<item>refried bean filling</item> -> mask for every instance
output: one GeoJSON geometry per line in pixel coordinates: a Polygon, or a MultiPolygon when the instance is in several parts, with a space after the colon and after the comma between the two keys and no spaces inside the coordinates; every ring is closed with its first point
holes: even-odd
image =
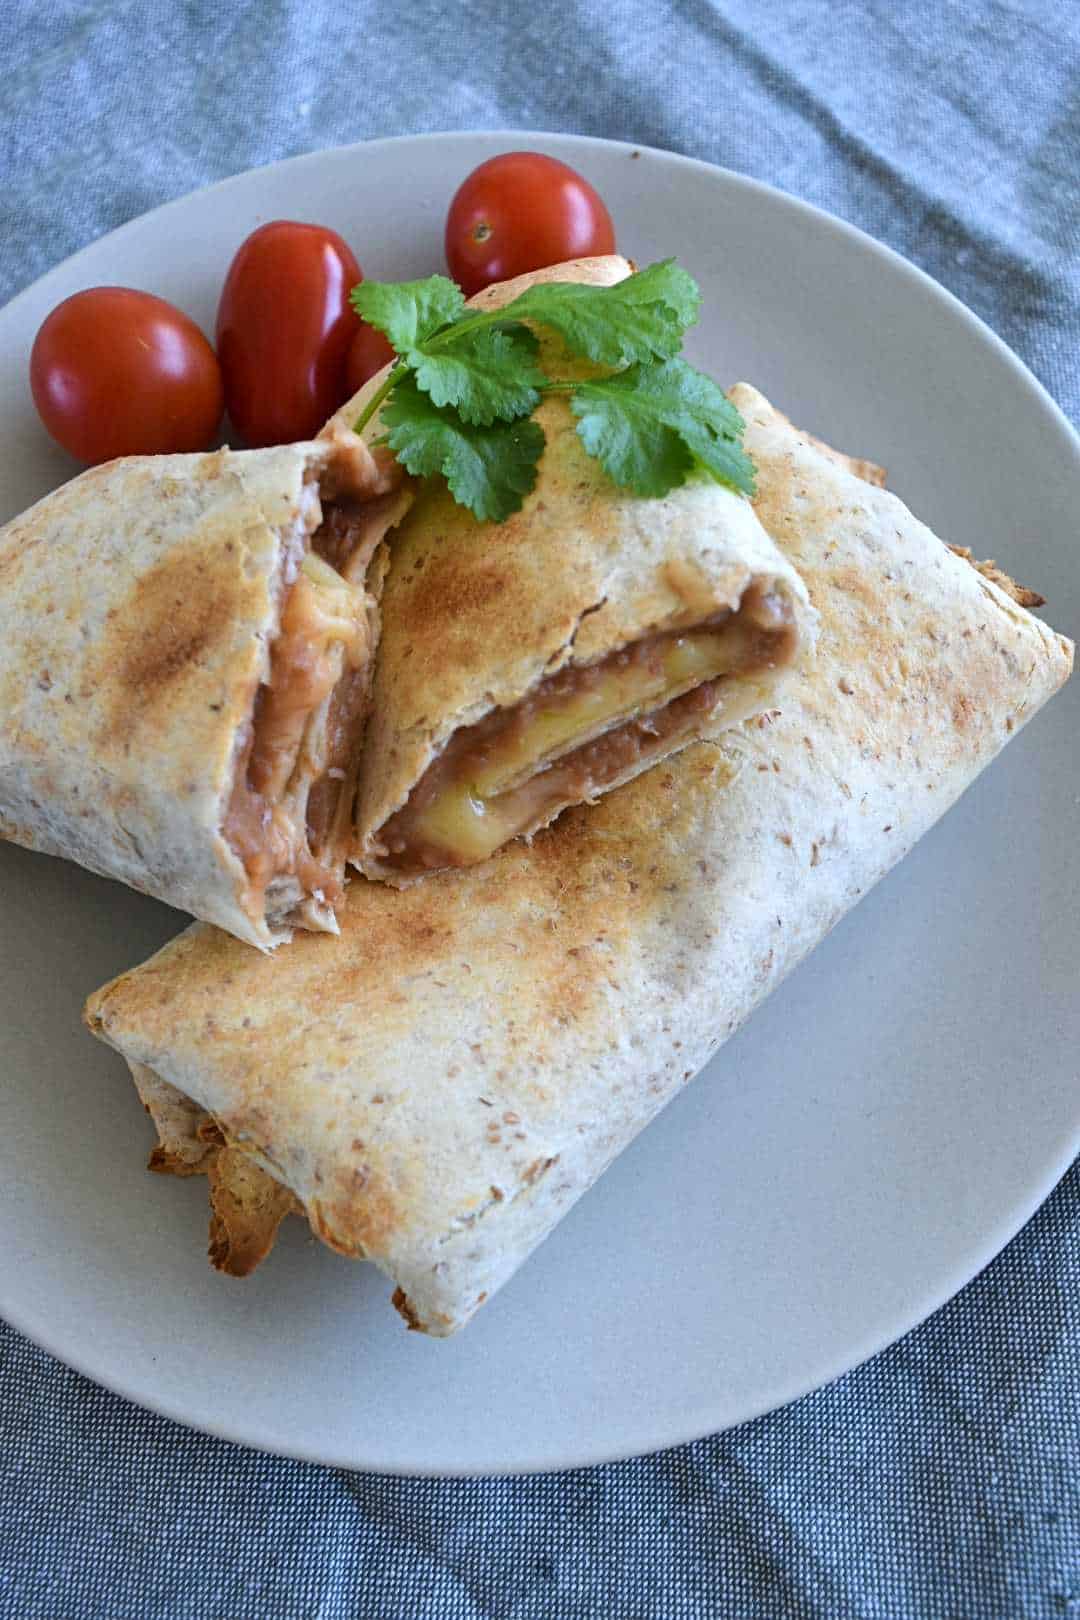
{"type": "Polygon", "coordinates": [[[505,842],[540,824],[563,806],[591,798],[634,768],[670,748],[672,740],[697,733],[723,698],[727,682],[788,664],[794,654],[797,638],[791,607],[785,598],[757,583],[748,587],[736,612],[724,611],[691,628],[655,633],[588,666],[566,668],[544,679],[518,705],[494,711],[475,725],[459,729],[417,784],[405,805],[386,821],[378,836],[385,864],[404,875],[480,861],[505,842]]]}
{"type": "Polygon", "coordinates": [[[372,504],[328,504],[282,605],[279,633],[271,648],[269,680],[257,692],[246,750],[238,759],[235,783],[224,828],[226,838],[243,863],[252,887],[252,905],[261,912],[267,885],[278,876],[294,876],[306,895],[317,895],[332,907],[343,898],[340,850],[351,807],[368,686],[366,669],[370,642],[366,595],[353,581],[361,581],[383,530],[372,519],[372,504]],[[313,727],[311,721],[328,698],[325,727],[313,727]]]}

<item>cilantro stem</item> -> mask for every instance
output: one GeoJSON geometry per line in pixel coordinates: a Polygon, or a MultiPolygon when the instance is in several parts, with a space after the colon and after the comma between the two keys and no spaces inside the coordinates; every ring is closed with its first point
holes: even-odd
{"type": "Polygon", "coordinates": [[[407,374],[410,368],[407,361],[399,360],[391,369],[381,385],[372,396],[353,425],[353,431],[359,435],[373,417],[392,390],[407,374]]]}
{"type": "Polygon", "coordinates": [[[505,319],[501,310],[493,311],[475,311],[451,323],[427,340],[426,347],[430,349],[438,349],[468,333],[485,326],[498,324],[505,319]]]}

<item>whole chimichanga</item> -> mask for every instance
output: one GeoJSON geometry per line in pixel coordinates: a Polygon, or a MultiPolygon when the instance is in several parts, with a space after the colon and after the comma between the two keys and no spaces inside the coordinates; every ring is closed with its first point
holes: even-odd
{"type": "Polygon", "coordinates": [[[70,858],[267,948],[298,926],[334,930],[351,830],[354,790],[377,631],[378,545],[412,498],[397,473],[355,440],[351,445],[316,442],[266,450],[125,459],[85,472],[0,530],[0,834],[33,849],[70,858]]]}
{"type": "MultiPolygon", "coordinates": [[[[441,480],[427,480],[394,537],[381,605],[383,629],[361,774],[357,817],[358,863],[367,874],[402,885],[438,867],[474,865],[513,837],[533,834],[571,804],[593,799],[669,756],[708,726],[733,725],[768,707],[786,668],[812,642],[813,624],[801,582],[765,533],[747,499],[707,477],[694,478],[662,499],[644,499],[617,488],[582,447],[567,399],[553,394],[534,413],[547,438],[535,487],[520,511],[501,524],[479,522],[453,499],[441,480]]],[[[556,280],[608,287],[631,273],[626,259],[613,256],[568,262],[487,289],[471,301],[478,307],[500,308],[536,282],[556,280]]],[[[326,430],[344,435],[381,379],[373,379],[326,430]]],[[[378,438],[378,416],[366,431],[378,438]]],[[[541,333],[541,351],[555,341],[541,333]]]]}
{"type": "Polygon", "coordinates": [[[89,999],[89,1027],[127,1057],[162,1133],[165,1163],[212,1173],[215,1261],[242,1273],[264,1252],[295,1197],[319,1237],[345,1254],[371,1259],[395,1281],[395,1302],[411,1325],[440,1336],[456,1330],[508,1277],[615,1156],[829,929],[924,833],[1069,675],[1073,647],[919,523],[899,500],[837,466],[748,387],[733,394],[748,423],[746,443],[758,466],[758,516],[805,580],[821,624],[816,658],[791,673],[769,713],[690,745],[667,763],[471,871],[441,873],[400,893],[374,882],[351,885],[338,940],[304,936],[269,962],[211,929],[197,926],[89,999]]]}

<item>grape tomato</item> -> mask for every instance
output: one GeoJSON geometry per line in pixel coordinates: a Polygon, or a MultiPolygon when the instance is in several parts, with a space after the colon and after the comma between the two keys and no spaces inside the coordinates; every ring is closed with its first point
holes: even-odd
{"type": "Polygon", "coordinates": [[[335,231],[317,225],[281,220],[262,225],[243,242],[229,268],[218,309],[217,344],[229,415],[240,436],[252,447],[297,441],[314,435],[348,396],[346,364],[358,321],[349,304],[349,290],[363,278],[351,249],[335,231]]]}
{"type": "Polygon", "coordinates": [[[368,380],[396,358],[395,353],[387,339],[377,329],[362,321],[357,321],[358,327],[349,350],[346,369],[347,397],[357,392],[368,380]]]}
{"type": "Polygon", "coordinates": [[[450,273],[469,296],[487,285],[570,259],[614,253],[615,235],[609,212],[593,187],[572,168],[548,156],[533,152],[510,152],[485,161],[466,178],[452,200],[446,221],[445,250],[450,273]]]}
{"type": "Polygon", "coordinates": [[[37,332],[30,359],[31,392],[41,420],[52,437],[73,456],[86,463],[98,463],[126,455],[197,451],[213,443],[223,411],[222,379],[214,352],[203,333],[187,315],[162,299],[135,289],[105,286],[77,292],[55,308],[37,332]]]}

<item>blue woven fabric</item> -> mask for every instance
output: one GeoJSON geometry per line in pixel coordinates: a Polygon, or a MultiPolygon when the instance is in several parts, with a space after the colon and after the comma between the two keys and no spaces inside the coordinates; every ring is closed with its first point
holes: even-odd
{"type": "MultiPolygon", "coordinates": [[[[920,1330],[830,1388],[736,1431],[664,1455],[562,1476],[454,1483],[367,1478],[263,1456],[187,1432],[104,1393],[7,1330],[0,1332],[0,1614],[25,1620],[282,1619],[679,1620],[683,1618],[1080,1616],[1080,1170],[1076,1169],[991,1268],[920,1330]]],[[[332,5],[326,0],[8,0],[0,6],[0,302],[93,237],[173,196],[256,163],[365,137],[446,128],[543,128],[612,136],[687,152],[771,181],[851,220],[908,255],[972,306],[1022,355],[1075,420],[1080,419],[1080,7],[1026,0],[872,0],[674,1],[620,0],[332,5]]]]}

